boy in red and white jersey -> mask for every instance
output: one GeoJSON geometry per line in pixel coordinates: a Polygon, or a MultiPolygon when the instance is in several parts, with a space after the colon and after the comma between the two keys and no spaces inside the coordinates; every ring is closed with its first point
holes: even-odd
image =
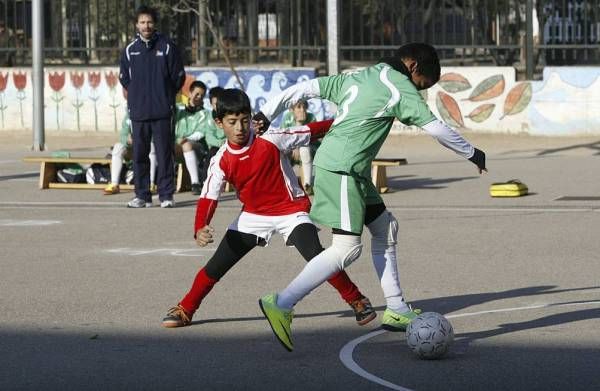
{"type": "MultiPolygon", "coordinates": [[[[308,261],[323,251],[315,226],[309,217],[310,201],[299,182],[284,152],[309,144],[312,138],[321,137],[331,126],[332,121],[324,121],[287,129],[273,129],[258,138],[250,127],[251,106],[247,95],[239,89],[226,89],[218,98],[215,122],[224,131],[227,141],[212,158],[197,206],[194,231],[197,244],[202,247],[213,242],[213,229],[209,225],[217,205],[219,196],[227,181],[234,186],[243,205],[242,212],[230,225],[216,251],[206,265],[197,274],[190,290],[177,306],[170,309],[162,323],[164,327],[179,327],[189,325],[193,315],[212,288],[240,259],[256,246],[263,246],[268,243],[273,233],[281,233],[287,246],[295,246],[304,258],[308,261]]],[[[328,281],[354,310],[357,323],[362,326],[377,317],[368,298],[364,297],[345,272],[341,271],[333,276],[328,281]]]]}

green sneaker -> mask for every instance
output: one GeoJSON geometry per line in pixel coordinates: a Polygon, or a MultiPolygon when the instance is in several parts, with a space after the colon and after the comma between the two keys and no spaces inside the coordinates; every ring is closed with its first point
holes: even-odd
{"type": "Polygon", "coordinates": [[[278,307],[276,303],[277,301],[277,294],[268,294],[259,299],[259,304],[262,311],[269,323],[273,332],[281,344],[290,352],[293,350],[293,343],[291,337],[291,326],[293,315],[293,310],[288,310],[278,307]]]}
{"type": "Polygon", "coordinates": [[[410,310],[406,312],[400,314],[393,311],[389,309],[386,309],[383,315],[382,320],[382,328],[389,331],[406,331],[407,327],[413,319],[423,312],[419,309],[413,309],[409,306],[410,310]]]}

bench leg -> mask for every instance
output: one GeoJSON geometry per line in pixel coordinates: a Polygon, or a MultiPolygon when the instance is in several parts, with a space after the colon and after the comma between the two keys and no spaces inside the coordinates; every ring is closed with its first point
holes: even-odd
{"type": "Polygon", "coordinates": [[[191,188],[191,181],[185,165],[184,163],[180,163],[177,165],[176,184],[176,192],[178,193],[192,189],[191,188]]]}
{"type": "Polygon", "coordinates": [[[48,162],[41,162],[40,170],[39,187],[41,189],[49,189],[49,183],[55,181],[56,177],[56,164],[48,162]]]}
{"type": "Polygon", "coordinates": [[[386,166],[382,166],[374,165],[372,168],[372,177],[373,183],[375,187],[379,193],[386,193],[388,190],[387,183],[387,179],[386,166]]]}

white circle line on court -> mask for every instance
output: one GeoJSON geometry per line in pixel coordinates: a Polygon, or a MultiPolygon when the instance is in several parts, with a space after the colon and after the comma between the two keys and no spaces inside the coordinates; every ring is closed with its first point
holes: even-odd
{"type": "MultiPolygon", "coordinates": [[[[351,371],[367,380],[378,384],[393,390],[402,391],[412,391],[412,390],[395,384],[385,380],[370,373],[365,370],[356,363],[353,358],[354,349],[361,343],[386,332],[386,330],[379,329],[368,333],[360,337],[353,339],[343,346],[339,353],[339,357],[343,364],[351,371]]],[[[565,306],[576,306],[600,304],[600,301],[584,301],[586,302],[562,303],[549,303],[518,307],[514,307],[458,314],[450,315],[445,315],[448,319],[497,313],[519,311],[531,309],[535,309],[565,306]]]]}

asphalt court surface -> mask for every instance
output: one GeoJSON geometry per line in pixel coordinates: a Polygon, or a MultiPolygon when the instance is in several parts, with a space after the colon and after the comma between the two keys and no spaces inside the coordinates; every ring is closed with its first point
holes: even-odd
{"type": "MultiPolygon", "coordinates": [[[[283,288],[301,269],[304,262],[293,248],[285,248],[277,235],[268,247],[254,250],[219,283],[203,303],[190,327],[167,330],[159,325],[167,309],[178,302],[216,246],[200,249],[191,240],[196,199],[188,193],[177,194],[177,209],[127,210],[124,206],[131,192],[108,197],[97,191],[37,190],[38,165],[22,163],[29,137],[0,134],[0,390],[55,389],[348,390],[508,390],[600,389],[597,371],[600,360],[600,199],[600,138],[540,138],[520,136],[465,136],[488,154],[489,174],[479,177],[471,163],[461,160],[426,136],[390,136],[381,152],[382,157],[406,157],[409,165],[387,169],[392,192],[382,197],[400,223],[399,266],[405,297],[416,307],[445,314],[455,327],[456,340],[448,357],[438,361],[419,361],[406,347],[403,333],[380,332],[379,323],[385,304],[369,259],[370,243],[365,233],[363,254],[347,272],[378,309],[379,317],[365,327],[357,326],[348,307],[328,285],[317,289],[296,307],[293,329],[295,351],[289,354],[276,342],[257,304],[258,297],[283,288]],[[490,183],[517,178],[529,185],[531,195],[512,199],[491,199],[487,193],[490,183]]],[[[104,155],[114,136],[87,135],[83,137],[48,137],[51,150],[70,148],[74,155],[104,155]]],[[[225,194],[212,222],[219,238],[241,207],[232,194],[225,194]]],[[[320,234],[323,244],[330,244],[330,234],[324,229],[320,234]]]]}

